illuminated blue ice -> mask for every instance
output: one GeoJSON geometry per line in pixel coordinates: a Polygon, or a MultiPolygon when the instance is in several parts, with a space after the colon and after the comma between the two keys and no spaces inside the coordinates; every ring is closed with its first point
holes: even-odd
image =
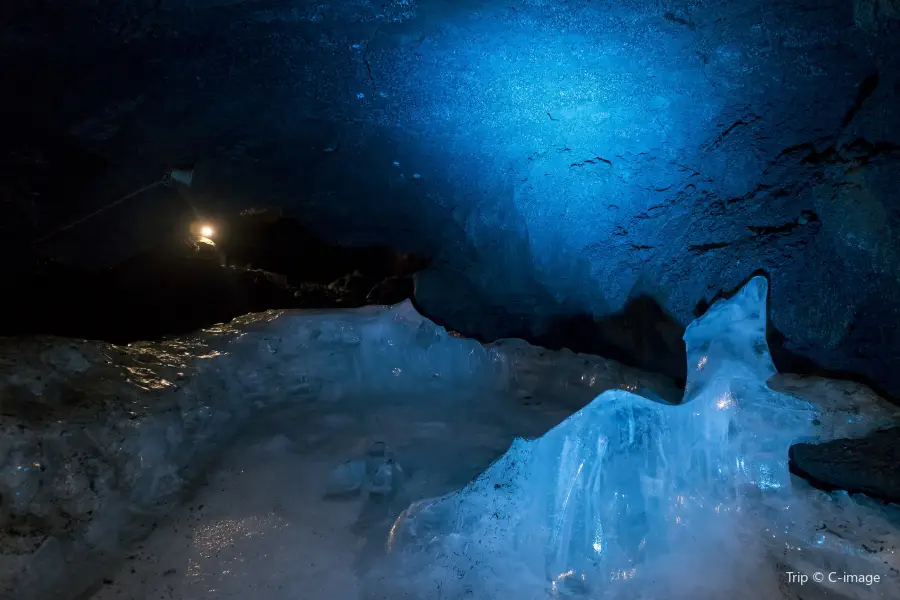
{"type": "Polygon", "coordinates": [[[730,299],[719,301],[684,333],[690,370],[683,404],[664,405],[622,390],[608,391],[537,440],[519,440],[481,476],[457,493],[412,505],[394,524],[388,542],[388,559],[401,574],[380,578],[373,597],[418,597],[426,587],[439,588],[441,598],[516,599],[544,598],[548,595],[619,598],[718,599],[729,589],[749,590],[749,597],[781,597],[782,570],[771,557],[813,542],[814,532],[796,524],[807,515],[794,508],[787,458],[791,442],[812,437],[816,412],[810,404],[767,388],[766,381],[775,371],[765,340],[767,281],[757,276],[730,299]]]}

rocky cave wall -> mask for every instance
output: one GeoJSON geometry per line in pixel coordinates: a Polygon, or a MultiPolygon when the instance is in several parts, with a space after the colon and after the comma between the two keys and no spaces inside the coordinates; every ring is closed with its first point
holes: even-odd
{"type": "Polygon", "coordinates": [[[457,330],[490,339],[510,335],[595,351],[676,376],[682,375],[681,332],[697,310],[762,269],[771,277],[772,349],[779,368],[848,371],[897,396],[900,374],[889,366],[900,357],[900,210],[896,201],[900,133],[897,4],[894,0],[754,0],[738,3],[690,0],[367,1],[132,0],[119,2],[23,3],[7,6],[2,42],[6,119],[3,177],[6,243],[78,262],[114,262],[150,244],[193,214],[210,214],[275,203],[334,241],[355,244],[381,243],[436,258],[417,281],[416,300],[427,314],[457,330]],[[197,170],[189,191],[156,190],[36,249],[29,240],[157,178],[169,167],[189,161],[197,170]]]}

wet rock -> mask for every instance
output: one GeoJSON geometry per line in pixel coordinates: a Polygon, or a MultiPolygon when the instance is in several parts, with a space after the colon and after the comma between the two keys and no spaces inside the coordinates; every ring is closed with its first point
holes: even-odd
{"type": "Polygon", "coordinates": [[[792,471],[805,478],[818,487],[828,490],[845,490],[850,493],[861,493],[888,502],[900,503],[900,427],[876,432],[859,439],[842,439],[820,444],[797,444],[790,449],[790,462],[792,471]]]}
{"type": "Polygon", "coordinates": [[[783,373],[779,373],[767,382],[768,386],[777,391],[797,396],[816,406],[827,417],[823,423],[816,423],[816,433],[823,439],[834,439],[848,437],[863,437],[891,424],[900,425],[900,407],[876,393],[866,385],[853,381],[783,373]],[[824,423],[831,423],[835,427],[826,430],[824,423]],[[841,429],[835,429],[838,423],[841,429]]]}
{"type": "Polygon", "coordinates": [[[793,472],[818,487],[827,490],[844,490],[850,493],[864,493],[881,500],[898,501],[900,494],[896,479],[900,474],[897,469],[900,449],[900,408],[877,394],[865,385],[851,381],[779,373],[768,382],[769,387],[780,392],[794,395],[818,407],[822,417],[813,422],[817,437],[830,441],[818,444],[800,442],[790,448],[790,465],[793,472]]]}

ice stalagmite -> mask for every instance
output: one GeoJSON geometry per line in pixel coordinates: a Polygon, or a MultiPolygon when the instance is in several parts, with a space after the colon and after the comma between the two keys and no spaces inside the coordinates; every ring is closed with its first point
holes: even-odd
{"type": "Polygon", "coordinates": [[[418,597],[426,588],[440,589],[440,598],[544,598],[547,594],[624,599],[650,598],[689,599],[780,597],[785,567],[776,556],[800,545],[808,532],[796,530],[799,517],[787,462],[790,443],[812,436],[816,412],[810,404],[767,388],[766,381],[775,371],[765,340],[767,281],[754,277],[735,296],[718,302],[684,333],[690,370],[683,404],[665,405],[622,390],[608,391],[543,436],[533,441],[518,440],[483,474],[457,493],[412,505],[395,523],[387,544],[390,569],[374,573],[371,597],[418,597]]]}

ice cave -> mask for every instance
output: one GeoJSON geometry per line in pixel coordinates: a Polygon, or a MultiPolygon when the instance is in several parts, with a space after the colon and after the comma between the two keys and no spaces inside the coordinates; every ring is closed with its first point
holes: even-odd
{"type": "Polygon", "coordinates": [[[0,600],[900,600],[900,0],[10,0],[0,12],[0,262],[0,600]]]}

